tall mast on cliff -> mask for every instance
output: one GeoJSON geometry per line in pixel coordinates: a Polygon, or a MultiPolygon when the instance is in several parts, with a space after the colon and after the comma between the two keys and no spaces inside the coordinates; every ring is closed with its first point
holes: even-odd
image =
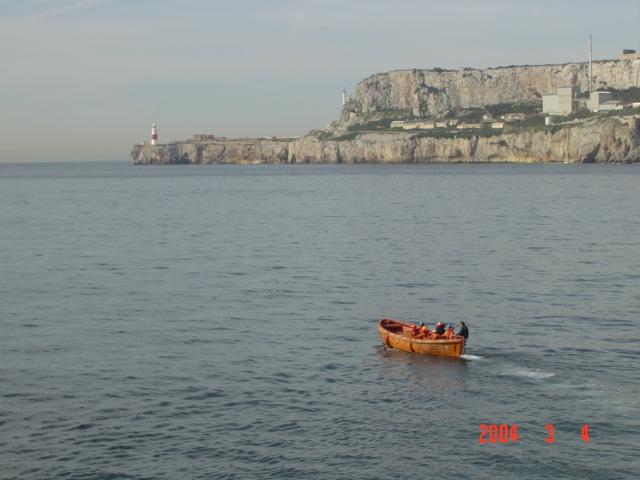
{"type": "Polygon", "coordinates": [[[591,93],[593,90],[593,67],[592,46],[592,35],[589,34],[588,39],[588,45],[589,53],[588,51],[589,65],[589,74],[588,72],[589,78],[589,92],[591,93]]]}
{"type": "Polygon", "coordinates": [[[346,99],[347,95],[346,88],[344,88],[342,94],[342,105],[345,106],[346,104],[346,99]]]}
{"type": "Polygon", "coordinates": [[[154,123],[152,124],[151,133],[151,145],[157,145],[158,136],[157,132],[156,123],[154,123]]]}

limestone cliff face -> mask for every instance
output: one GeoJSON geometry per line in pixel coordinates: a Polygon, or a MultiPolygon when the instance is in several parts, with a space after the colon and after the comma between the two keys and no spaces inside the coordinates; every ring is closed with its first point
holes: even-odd
{"type": "Polygon", "coordinates": [[[294,163],[394,163],[463,162],[592,162],[604,163],[619,162],[627,163],[640,161],[640,120],[630,117],[623,119],[616,118],[594,119],[585,123],[561,128],[530,130],[493,136],[480,136],[445,138],[422,136],[409,133],[366,133],[349,140],[325,140],[309,136],[287,142],[263,139],[245,140],[218,140],[207,142],[180,142],[157,146],[143,145],[135,146],[132,152],[133,162],[137,164],[160,164],[267,163],[271,164],[294,163]]]}
{"type": "Polygon", "coordinates": [[[207,142],[186,141],[162,145],[135,145],[131,153],[134,164],[201,164],[224,163],[287,163],[289,153],[289,142],[264,139],[221,139],[207,142]]]}
{"type": "MultiPolygon", "coordinates": [[[[555,93],[558,86],[579,85],[582,91],[588,91],[588,65],[584,63],[555,65],[500,67],[481,70],[477,69],[468,69],[449,71],[437,69],[429,70],[401,70],[372,75],[359,83],[343,110],[338,128],[353,123],[356,118],[368,113],[392,110],[403,110],[411,113],[416,117],[438,117],[450,110],[479,107],[502,103],[539,101],[542,95],[555,93]]],[[[594,88],[607,88],[624,89],[638,85],[640,70],[640,60],[611,61],[595,62],[593,66],[594,88]]]]}
{"type": "MultiPolygon", "coordinates": [[[[542,95],[556,92],[557,87],[565,85],[579,85],[583,91],[588,90],[588,66],[583,64],[501,67],[482,70],[468,69],[454,71],[432,70],[405,70],[376,74],[360,82],[344,108],[340,119],[325,132],[312,132],[301,139],[221,139],[178,142],[159,146],[139,145],[132,150],[132,161],[137,164],[282,163],[384,163],[457,162],[640,162],[638,119],[630,118],[597,117],[585,123],[550,128],[526,129],[516,133],[506,133],[493,136],[471,136],[467,133],[436,136],[411,132],[354,133],[347,128],[373,120],[384,114],[439,118],[448,111],[482,107],[495,104],[539,101],[542,95]]],[[[594,62],[594,87],[624,89],[638,85],[640,74],[640,60],[594,62]]]]}

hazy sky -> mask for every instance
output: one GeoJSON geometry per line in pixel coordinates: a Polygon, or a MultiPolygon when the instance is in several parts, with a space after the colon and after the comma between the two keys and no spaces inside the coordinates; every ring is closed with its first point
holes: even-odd
{"type": "Polygon", "coordinates": [[[553,0],[522,1],[508,0],[233,0],[0,0],[0,162],[70,160],[127,160],[131,144],[147,139],[151,122],[157,121],[161,142],[189,137],[194,133],[213,133],[223,136],[302,135],[312,128],[322,127],[339,115],[342,87],[352,88],[359,80],[371,74],[392,69],[442,67],[452,68],[581,61],[586,58],[586,34],[593,33],[595,58],[614,58],[622,48],[640,48],[640,0],[583,1],[553,0]]]}

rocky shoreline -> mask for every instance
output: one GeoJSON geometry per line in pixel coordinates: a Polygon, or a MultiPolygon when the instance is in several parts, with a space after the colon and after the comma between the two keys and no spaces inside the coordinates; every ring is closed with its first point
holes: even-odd
{"type": "Polygon", "coordinates": [[[437,138],[408,133],[363,133],[349,140],[323,140],[313,136],[287,141],[268,139],[228,139],[176,142],[163,145],[135,145],[131,154],[134,165],[202,164],[331,164],[380,163],[448,163],[501,162],[531,163],[540,162],[597,163],[632,163],[640,161],[640,119],[633,117],[612,117],[560,128],[533,130],[489,136],[473,136],[453,138],[437,138]]]}
{"type": "MultiPolygon", "coordinates": [[[[484,70],[468,69],[449,71],[440,69],[395,71],[374,75],[360,82],[344,107],[340,117],[325,130],[311,132],[304,137],[293,139],[268,138],[252,139],[232,139],[201,136],[194,139],[158,145],[135,145],[131,152],[132,163],[140,165],[201,164],[322,164],[389,163],[556,162],[579,163],[634,163],[640,161],[640,119],[632,114],[601,115],[550,126],[534,126],[506,129],[502,132],[449,131],[445,132],[393,131],[387,127],[377,128],[376,123],[403,118],[435,119],[510,102],[535,102],[558,86],[567,84],[585,86],[587,81],[586,63],[561,65],[502,67],[484,70]]],[[[640,74],[640,61],[616,61],[597,62],[594,66],[595,81],[599,88],[636,88],[640,74]]]]}

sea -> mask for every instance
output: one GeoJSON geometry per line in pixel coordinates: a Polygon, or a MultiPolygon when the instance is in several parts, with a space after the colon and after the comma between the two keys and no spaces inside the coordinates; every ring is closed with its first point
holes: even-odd
{"type": "Polygon", "coordinates": [[[134,166],[125,162],[0,164],[0,479],[497,479],[636,479],[640,477],[640,165],[430,165],[134,166]],[[467,323],[470,333],[465,356],[459,359],[418,356],[383,348],[375,324],[382,316],[415,322],[467,323]]]}

